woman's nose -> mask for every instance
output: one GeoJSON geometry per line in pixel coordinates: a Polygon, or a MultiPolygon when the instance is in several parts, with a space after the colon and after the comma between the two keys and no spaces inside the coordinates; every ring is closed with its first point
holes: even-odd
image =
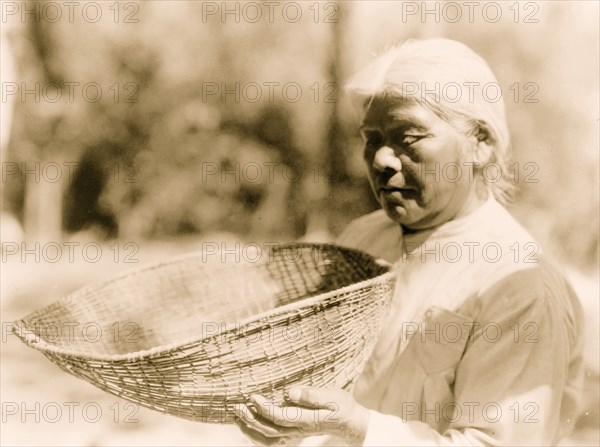
{"type": "Polygon", "coordinates": [[[373,162],[373,167],[377,170],[382,172],[387,169],[391,169],[400,172],[402,169],[402,164],[400,160],[396,155],[393,149],[387,146],[383,146],[378,149],[375,155],[373,162]]]}

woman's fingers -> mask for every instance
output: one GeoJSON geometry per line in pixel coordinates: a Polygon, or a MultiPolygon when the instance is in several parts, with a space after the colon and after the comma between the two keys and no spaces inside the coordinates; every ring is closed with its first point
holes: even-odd
{"type": "Polygon", "coordinates": [[[250,401],[255,407],[250,410],[256,415],[263,419],[270,421],[275,425],[288,428],[295,427],[301,427],[306,426],[307,412],[312,413],[312,410],[295,407],[281,407],[274,404],[260,395],[253,395],[250,397],[250,401]]]}
{"type": "Polygon", "coordinates": [[[245,426],[255,431],[268,438],[281,437],[287,436],[289,439],[293,436],[301,436],[300,430],[296,428],[276,425],[271,419],[262,416],[260,411],[252,410],[250,406],[239,404],[234,406],[234,411],[236,415],[245,426]]]}
{"type": "Polygon", "coordinates": [[[253,413],[263,419],[269,420],[275,425],[289,428],[296,431],[298,435],[303,436],[321,433],[323,426],[332,415],[332,411],[328,409],[314,409],[296,406],[285,406],[281,407],[276,405],[259,395],[252,395],[249,401],[255,405],[255,409],[250,408],[253,413]]]}
{"type": "Polygon", "coordinates": [[[291,440],[288,436],[278,437],[268,437],[256,431],[242,423],[237,423],[242,433],[246,436],[252,441],[254,445],[261,446],[284,445],[291,440]]]}
{"type": "Polygon", "coordinates": [[[363,438],[368,426],[369,413],[367,409],[359,405],[347,391],[336,389],[323,389],[308,387],[297,387],[290,390],[287,401],[290,405],[279,406],[259,395],[251,395],[248,405],[237,405],[234,410],[242,422],[250,429],[267,438],[276,438],[285,436],[298,437],[326,434],[341,435],[353,441],[357,441],[363,438]]]}
{"type": "Polygon", "coordinates": [[[288,396],[288,400],[289,402],[310,408],[317,409],[324,409],[334,411],[338,406],[338,402],[340,399],[340,390],[334,389],[307,387],[295,387],[290,389],[288,396]]]}

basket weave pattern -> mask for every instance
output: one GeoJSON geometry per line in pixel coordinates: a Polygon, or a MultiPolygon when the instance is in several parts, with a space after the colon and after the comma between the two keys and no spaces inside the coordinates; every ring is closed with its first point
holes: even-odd
{"type": "Polygon", "coordinates": [[[298,243],[274,248],[256,262],[240,262],[225,264],[206,264],[200,252],[128,272],[111,280],[86,287],[15,322],[14,331],[25,343],[41,352],[63,369],[111,393],[150,408],[188,419],[204,422],[227,423],[234,421],[233,404],[246,402],[250,394],[259,393],[277,403],[283,403],[285,392],[295,385],[345,388],[360,374],[372,350],[390,304],[395,276],[366,253],[329,244],[298,243]],[[91,330],[63,330],[60,337],[48,328],[66,328],[70,326],[79,329],[86,326],[91,330]]]}

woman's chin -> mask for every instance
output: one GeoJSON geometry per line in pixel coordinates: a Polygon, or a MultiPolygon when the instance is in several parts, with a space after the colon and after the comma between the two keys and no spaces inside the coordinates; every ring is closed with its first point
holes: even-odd
{"type": "Polygon", "coordinates": [[[423,223],[427,222],[427,213],[415,203],[410,203],[410,201],[399,203],[396,202],[392,203],[387,201],[382,204],[382,207],[390,219],[406,228],[413,228],[416,230],[427,227],[426,224],[423,228],[423,223]]]}
{"type": "Polygon", "coordinates": [[[402,204],[385,202],[383,205],[383,208],[390,219],[394,221],[399,224],[407,224],[410,220],[410,213],[406,206],[402,204]]]}

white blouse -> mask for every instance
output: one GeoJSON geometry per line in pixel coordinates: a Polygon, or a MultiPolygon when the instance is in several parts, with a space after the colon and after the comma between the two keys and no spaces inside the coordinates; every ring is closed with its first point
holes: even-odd
{"type": "Polygon", "coordinates": [[[529,233],[494,199],[490,199],[473,213],[430,230],[403,235],[400,228],[380,210],[353,221],[336,242],[341,245],[358,248],[392,262],[398,278],[392,308],[367,366],[355,383],[353,391],[358,402],[371,409],[369,426],[364,445],[554,445],[574,427],[583,375],[582,344],[583,317],[579,301],[560,270],[550,263],[529,233]]]}

